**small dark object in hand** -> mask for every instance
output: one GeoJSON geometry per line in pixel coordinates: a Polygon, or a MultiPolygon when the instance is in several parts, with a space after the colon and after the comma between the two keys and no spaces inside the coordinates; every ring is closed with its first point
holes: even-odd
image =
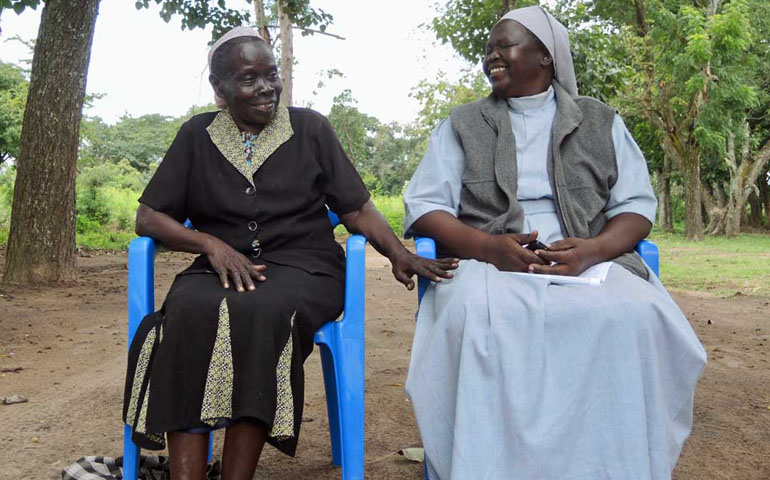
{"type": "Polygon", "coordinates": [[[545,244],[537,240],[534,240],[534,241],[526,245],[525,248],[533,252],[537,250],[543,250],[547,251],[548,249],[545,244]]]}

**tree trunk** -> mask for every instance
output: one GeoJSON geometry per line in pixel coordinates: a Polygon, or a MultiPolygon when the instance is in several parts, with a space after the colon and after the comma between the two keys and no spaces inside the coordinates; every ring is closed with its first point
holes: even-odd
{"type": "Polygon", "coordinates": [[[292,102],[293,78],[293,36],[291,19],[285,11],[285,6],[286,0],[278,0],[277,4],[278,10],[280,33],[279,35],[281,46],[280,73],[283,84],[283,91],[281,95],[280,103],[285,106],[290,106],[292,102]]]}
{"type": "Polygon", "coordinates": [[[690,152],[689,158],[684,158],[682,164],[682,173],[684,182],[685,198],[685,239],[691,241],[702,241],[704,236],[703,229],[703,222],[701,212],[700,164],[700,156],[698,153],[690,152]]]}
{"type": "Polygon", "coordinates": [[[750,150],[751,132],[748,123],[743,122],[743,141],[739,153],[735,147],[735,135],[730,133],[727,140],[728,149],[726,159],[730,173],[728,206],[726,228],[726,234],[731,237],[740,234],[740,226],[745,214],[745,207],[749,194],[753,192],[757,180],[765,170],[765,166],[770,158],[770,140],[763,146],[756,155],[752,156],[750,150]]]}
{"type": "Polygon", "coordinates": [[[752,192],[748,199],[749,211],[747,224],[753,228],[761,228],[762,212],[762,205],[760,201],[759,197],[756,192],[752,192]]]}
{"type": "Polygon", "coordinates": [[[671,184],[670,180],[671,170],[671,160],[668,154],[664,152],[664,160],[662,168],[657,177],[658,208],[659,206],[658,221],[658,227],[663,231],[670,232],[674,230],[673,213],[673,204],[671,194],[671,184]]]}
{"type": "Polygon", "coordinates": [[[256,22],[257,30],[267,43],[272,45],[272,42],[267,24],[264,7],[264,0],[254,0],[254,9],[256,17],[256,22]]]}
{"type": "Polygon", "coordinates": [[[770,185],[767,184],[770,182],[770,168],[766,168],[765,172],[761,174],[757,182],[758,182],[760,202],[762,204],[764,211],[764,225],[766,228],[770,228],[770,185]]]}
{"type": "Polygon", "coordinates": [[[75,251],[75,171],[79,139],[79,132],[91,46],[98,10],[99,0],[82,0],[78,1],[48,0],[43,10],[33,58],[28,98],[23,121],[4,281],[14,283],[48,283],[76,278],[75,251]]]}
{"type": "Polygon", "coordinates": [[[720,198],[720,190],[717,183],[715,189],[717,193],[712,193],[709,183],[702,183],[701,188],[701,194],[703,210],[707,213],[709,220],[708,225],[705,230],[707,235],[714,235],[724,233],[725,223],[726,208],[720,198]]]}

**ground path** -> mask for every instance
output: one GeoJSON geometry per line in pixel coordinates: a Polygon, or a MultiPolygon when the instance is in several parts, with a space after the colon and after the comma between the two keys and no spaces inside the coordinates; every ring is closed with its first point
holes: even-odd
{"type": "MultiPolygon", "coordinates": [[[[0,374],[0,397],[18,394],[28,398],[28,403],[0,406],[0,480],[57,479],[62,467],[83,455],[121,455],[121,407],[125,364],[126,282],[125,253],[97,253],[79,258],[81,277],[76,285],[51,288],[0,288],[0,368],[22,367],[21,372],[0,374]]],[[[695,427],[674,475],[676,480],[728,479],[767,480],[770,476],[770,298],[740,296],[724,299],[675,291],[674,295],[709,352],[710,362],[696,394],[695,427]]],[[[367,255],[366,436],[367,479],[421,479],[422,466],[390,454],[402,448],[420,445],[418,432],[403,388],[408,362],[416,297],[392,279],[388,263],[369,248],[367,255]]],[[[339,479],[339,470],[331,466],[325,403],[319,358],[316,351],[306,364],[306,409],[298,456],[292,459],[267,448],[255,478],[276,480],[339,479]]],[[[177,271],[189,261],[190,255],[160,254],[156,268],[158,292],[165,292],[177,271]]],[[[5,257],[0,249],[0,272],[5,257]]]]}

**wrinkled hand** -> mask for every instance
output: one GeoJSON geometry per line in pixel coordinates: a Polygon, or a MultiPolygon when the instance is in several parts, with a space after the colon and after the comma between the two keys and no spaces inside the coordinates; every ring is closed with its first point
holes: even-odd
{"type": "Polygon", "coordinates": [[[529,271],[530,266],[534,264],[541,265],[547,263],[532,252],[522,246],[530,243],[537,239],[537,230],[527,234],[512,234],[490,235],[484,247],[483,259],[487,262],[493,264],[501,271],[524,272],[529,271]]]}
{"type": "Polygon", "coordinates": [[[228,276],[232,281],[238,292],[250,291],[255,289],[254,280],[259,281],[265,281],[266,277],[262,273],[268,268],[264,265],[254,265],[242,254],[238,252],[226,243],[218,239],[213,239],[210,245],[206,252],[208,258],[212,266],[220,278],[221,283],[224,288],[229,288],[228,276]]]}
{"type": "Polygon", "coordinates": [[[445,258],[433,260],[417,256],[404,248],[390,259],[392,266],[392,272],[395,278],[401,283],[405,285],[408,290],[412,290],[416,283],[411,279],[415,274],[429,279],[435,282],[440,282],[442,278],[451,278],[452,274],[449,270],[457,269],[460,260],[453,258],[445,258]]]}
{"type": "Polygon", "coordinates": [[[547,264],[533,264],[529,266],[529,271],[535,273],[575,276],[579,275],[587,269],[599,262],[598,253],[596,250],[595,242],[589,239],[582,239],[570,237],[560,241],[555,242],[547,246],[548,250],[537,250],[536,253],[538,257],[546,261],[547,264]],[[550,265],[551,262],[556,264],[550,265]]]}

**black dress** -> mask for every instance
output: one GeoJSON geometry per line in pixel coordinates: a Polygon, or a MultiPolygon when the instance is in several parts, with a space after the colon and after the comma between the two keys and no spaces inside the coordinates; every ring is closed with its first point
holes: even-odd
{"type": "Polygon", "coordinates": [[[266,282],[256,282],[256,290],[240,293],[223,287],[204,254],[176,277],[160,311],[144,318],[130,347],[124,401],[124,420],[134,428],[134,440],[141,448],[163,449],[165,432],[215,426],[229,420],[256,419],[268,427],[270,444],[293,456],[299,434],[303,403],[303,361],[312,351],[314,331],[341,313],[344,300],[344,252],[334,239],[325,204],[340,215],[360,208],[370,196],[325,117],[309,109],[280,108],[272,121],[260,132],[247,163],[241,134],[227,111],[207,113],[195,116],[183,125],[139,201],[182,222],[189,218],[197,230],[219,237],[254,262],[267,265],[266,282]]]}

